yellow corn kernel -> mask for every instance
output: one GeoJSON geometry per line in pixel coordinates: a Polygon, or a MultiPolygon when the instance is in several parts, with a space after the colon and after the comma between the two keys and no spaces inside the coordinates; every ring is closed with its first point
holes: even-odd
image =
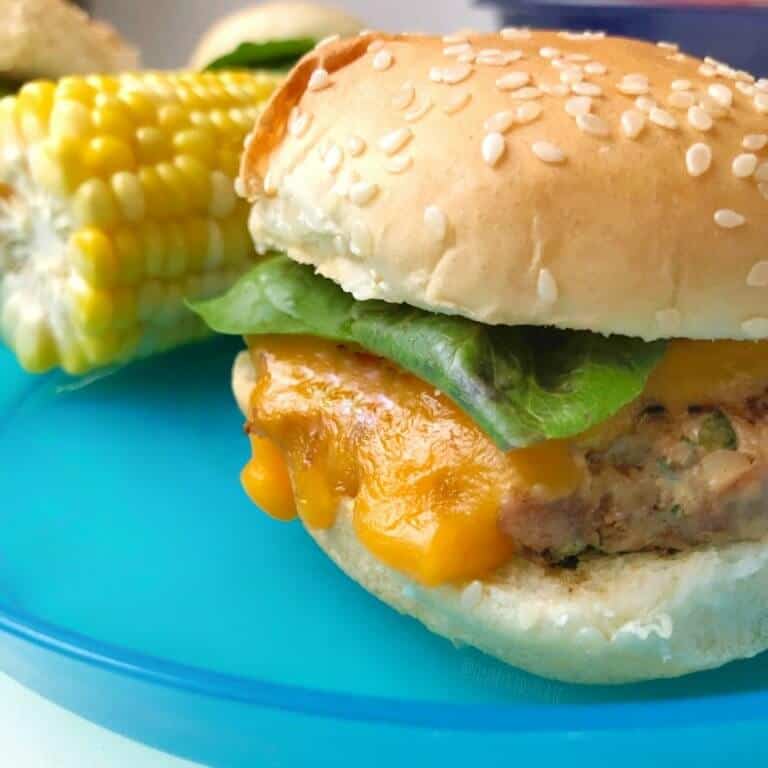
{"type": "Polygon", "coordinates": [[[225,174],[232,179],[236,178],[239,172],[239,168],[241,155],[241,148],[234,149],[227,147],[222,147],[219,151],[217,161],[218,168],[225,174]]]}
{"type": "Polygon", "coordinates": [[[116,257],[110,240],[102,230],[92,227],[86,227],[75,232],[71,235],[68,246],[68,255],[75,270],[83,279],[87,283],[95,287],[104,288],[115,284],[118,273],[116,257]]]}
{"type": "Polygon", "coordinates": [[[188,263],[188,256],[182,226],[177,222],[170,221],[168,225],[166,234],[167,236],[167,249],[166,258],[164,266],[164,275],[166,278],[173,279],[180,277],[185,273],[188,263]]]}
{"type": "Polygon", "coordinates": [[[143,188],[139,179],[136,174],[124,171],[115,174],[110,180],[110,184],[122,216],[127,222],[139,222],[146,216],[146,205],[143,188]]]}
{"type": "Polygon", "coordinates": [[[166,218],[170,215],[171,203],[168,199],[167,190],[165,185],[160,178],[155,168],[146,166],[139,169],[138,177],[144,193],[145,204],[148,210],[151,211],[154,218],[162,219],[166,218]]]}
{"type": "Polygon", "coordinates": [[[118,330],[125,330],[135,325],[138,318],[138,298],[134,290],[130,289],[121,289],[113,292],[112,298],[113,302],[113,320],[112,327],[118,330]]]}
{"type": "Polygon", "coordinates": [[[122,336],[118,331],[111,329],[103,329],[98,334],[88,333],[82,336],[79,341],[90,366],[103,366],[122,358],[123,341],[122,336]]]}
{"type": "Polygon", "coordinates": [[[193,155],[199,158],[204,162],[211,163],[215,157],[216,151],[216,142],[213,136],[208,130],[201,128],[191,128],[182,131],[176,134],[173,139],[173,146],[179,154],[188,154],[193,155]]]}
{"type": "Polygon", "coordinates": [[[145,94],[138,91],[129,91],[120,93],[118,97],[123,104],[129,109],[133,116],[136,123],[149,124],[156,122],[157,116],[157,109],[155,103],[152,98],[145,94]]]}
{"type": "Polygon", "coordinates": [[[209,207],[209,213],[216,218],[224,218],[230,215],[234,209],[237,199],[234,191],[232,177],[227,175],[220,171],[213,171],[210,178],[212,192],[209,207]]]}
{"type": "Polygon", "coordinates": [[[173,153],[173,149],[167,134],[155,126],[143,126],[136,130],[135,136],[139,163],[144,164],[151,164],[168,159],[173,153]]]}
{"type": "Polygon", "coordinates": [[[163,129],[169,132],[174,132],[189,122],[189,118],[187,113],[182,107],[177,104],[172,103],[161,106],[158,110],[158,125],[163,129]]]}
{"type": "Polygon", "coordinates": [[[94,129],[100,134],[114,137],[126,141],[130,141],[135,133],[133,120],[124,105],[110,95],[111,102],[101,103],[93,110],[92,119],[94,129]]]}
{"type": "Polygon", "coordinates": [[[165,294],[162,283],[157,280],[148,280],[141,285],[138,297],[138,315],[141,322],[148,323],[152,322],[160,310],[165,297],[165,294]]]}
{"type": "Polygon", "coordinates": [[[190,202],[185,183],[184,176],[175,165],[168,163],[159,163],[155,168],[156,173],[166,189],[165,194],[171,217],[182,216],[190,207],[190,202]]]}
{"type": "Polygon", "coordinates": [[[83,226],[109,227],[114,225],[119,217],[118,210],[110,187],[103,179],[90,179],[81,184],[76,193],[72,202],[72,210],[76,222],[83,226]]]}
{"type": "Polygon", "coordinates": [[[196,217],[187,221],[185,232],[186,249],[190,270],[197,273],[203,269],[207,255],[208,249],[208,227],[206,219],[196,217]]]}
{"type": "Polygon", "coordinates": [[[108,330],[111,326],[113,317],[113,293],[94,287],[74,274],[69,280],[73,313],[77,327],[88,333],[101,333],[108,330]]]}
{"type": "Polygon", "coordinates": [[[118,279],[121,284],[132,286],[136,285],[145,273],[144,254],[142,250],[142,240],[134,229],[126,227],[117,230],[113,237],[113,246],[117,262],[118,279]]]}
{"type": "Polygon", "coordinates": [[[55,94],[55,98],[57,102],[61,100],[70,100],[78,102],[86,106],[90,106],[95,95],[95,90],[87,83],[85,79],[77,76],[67,76],[60,79],[57,84],[55,94]]]}
{"type": "Polygon", "coordinates": [[[174,158],[173,164],[182,173],[189,200],[190,209],[195,212],[201,212],[207,210],[211,194],[210,174],[206,166],[196,157],[189,155],[180,155],[174,158]]]}
{"type": "Polygon", "coordinates": [[[148,221],[142,226],[140,236],[142,246],[142,250],[145,256],[145,266],[146,274],[150,277],[160,277],[163,273],[166,254],[166,244],[164,234],[164,224],[148,221]]]}
{"type": "Polygon", "coordinates": [[[92,131],[91,115],[88,109],[79,102],[74,100],[57,100],[52,109],[50,117],[49,130],[51,135],[55,137],[69,137],[80,138],[89,136],[92,131]]]}
{"type": "Polygon", "coordinates": [[[131,148],[122,140],[110,136],[96,136],[90,140],[84,155],[85,164],[91,173],[100,176],[109,176],[120,171],[128,171],[133,169],[135,165],[135,159],[131,148]]]}
{"type": "Polygon", "coordinates": [[[85,79],[88,84],[96,93],[96,99],[105,94],[112,94],[117,92],[120,86],[118,77],[107,75],[88,75],[85,79]]]}
{"type": "Polygon", "coordinates": [[[254,250],[247,226],[247,210],[244,205],[241,211],[220,222],[225,245],[224,249],[225,263],[236,268],[244,266],[248,261],[252,261],[254,257],[254,250]]]}

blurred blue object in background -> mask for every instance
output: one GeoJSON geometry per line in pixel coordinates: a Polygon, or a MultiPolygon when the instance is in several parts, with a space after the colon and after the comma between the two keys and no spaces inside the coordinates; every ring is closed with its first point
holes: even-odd
{"type": "Polygon", "coordinates": [[[768,75],[768,44],[765,39],[768,26],[768,7],[733,5],[706,6],[694,5],[664,5],[579,4],[506,0],[478,0],[477,5],[494,6],[502,12],[503,24],[578,30],[588,29],[603,30],[610,34],[642,38],[654,41],[665,40],[680,43],[681,50],[702,56],[708,55],[725,61],[736,68],[745,69],[759,76],[768,75]]]}

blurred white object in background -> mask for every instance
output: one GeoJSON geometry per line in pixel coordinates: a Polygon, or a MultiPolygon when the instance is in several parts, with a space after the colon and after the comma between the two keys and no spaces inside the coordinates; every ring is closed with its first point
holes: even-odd
{"type": "MultiPolygon", "coordinates": [[[[246,0],[108,0],[90,0],[89,9],[94,16],[110,21],[130,40],[142,48],[144,65],[155,67],[178,67],[186,63],[200,38],[216,21],[228,14],[255,4],[246,0]]],[[[328,0],[328,4],[359,18],[366,27],[395,31],[449,32],[461,27],[470,27],[480,30],[491,30],[499,27],[499,15],[495,9],[473,7],[471,0],[328,0]]]]}
{"type": "Polygon", "coordinates": [[[250,5],[217,21],[203,36],[189,60],[191,68],[201,69],[215,59],[232,51],[242,42],[261,42],[277,38],[299,38],[306,37],[321,40],[329,35],[338,34],[345,36],[355,35],[365,26],[362,21],[351,15],[334,7],[305,2],[268,2],[250,5]]]}

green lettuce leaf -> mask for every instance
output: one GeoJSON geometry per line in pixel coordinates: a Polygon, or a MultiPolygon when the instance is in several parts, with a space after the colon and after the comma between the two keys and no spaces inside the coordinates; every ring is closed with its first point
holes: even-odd
{"type": "Polygon", "coordinates": [[[238,69],[289,69],[305,54],[314,48],[316,41],[311,38],[295,38],[256,43],[246,42],[242,43],[234,50],[216,59],[207,65],[205,70],[238,69]]]}
{"type": "Polygon", "coordinates": [[[226,334],[305,334],[358,345],[394,362],[448,395],[504,450],[522,447],[547,439],[570,437],[608,418],[641,394],[648,376],[665,351],[665,342],[650,343],[622,336],[603,336],[589,332],[518,326],[490,326],[459,317],[432,313],[405,305],[374,301],[357,301],[331,281],[315,274],[311,267],[297,263],[280,254],[264,259],[223,296],[190,305],[214,331],[226,334]]]}

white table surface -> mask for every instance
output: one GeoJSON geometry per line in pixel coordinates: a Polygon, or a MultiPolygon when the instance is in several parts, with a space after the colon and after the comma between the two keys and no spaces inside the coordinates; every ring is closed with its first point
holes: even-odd
{"type": "Polygon", "coordinates": [[[152,768],[200,768],[198,764],[176,758],[142,746],[80,718],[29,691],[4,674],[0,674],[0,764],[5,768],[152,768]]]}

